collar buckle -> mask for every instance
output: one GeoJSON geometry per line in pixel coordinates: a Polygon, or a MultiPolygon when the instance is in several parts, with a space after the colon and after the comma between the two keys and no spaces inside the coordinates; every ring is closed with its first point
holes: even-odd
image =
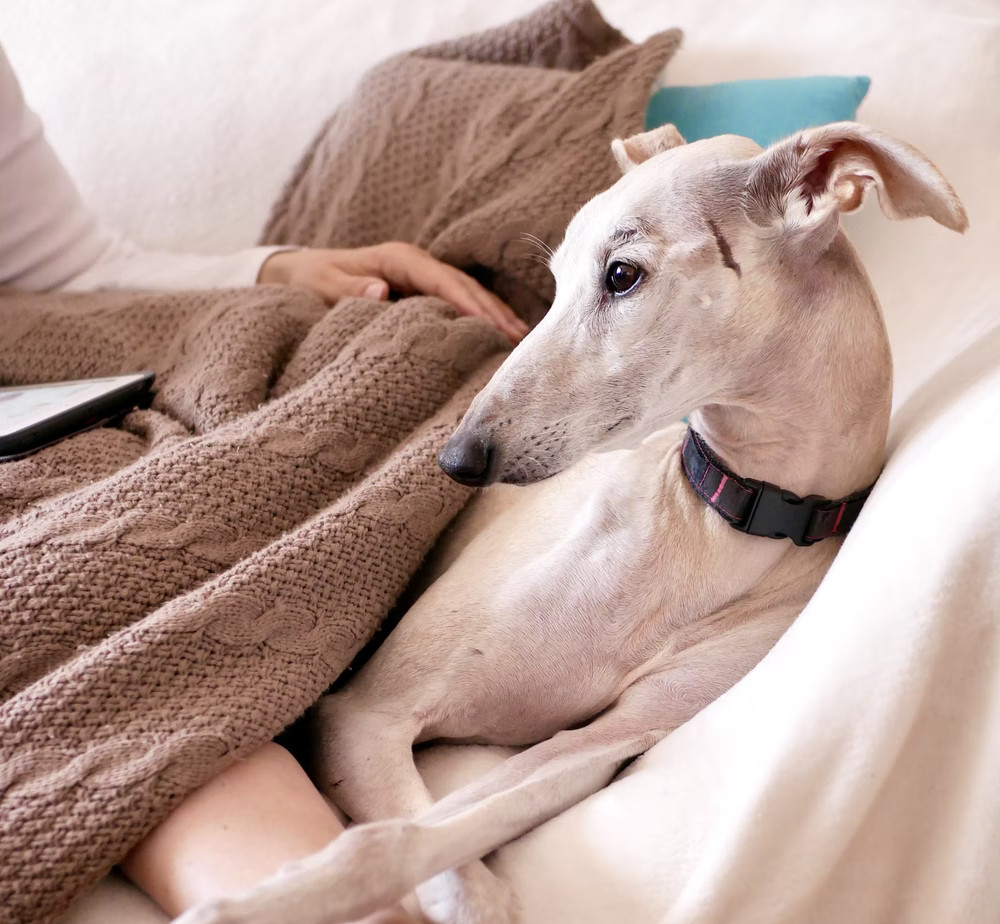
{"type": "Polygon", "coordinates": [[[826,499],[817,495],[809,495],[803,498],[769,482],[746,478],[742,481],[757,493],[743,521],[730,523],[735,529],[752,535],[778,539],[789,538],[796,546],[811,546],[815,540],[807,538],[817,505],[826,499]]]}

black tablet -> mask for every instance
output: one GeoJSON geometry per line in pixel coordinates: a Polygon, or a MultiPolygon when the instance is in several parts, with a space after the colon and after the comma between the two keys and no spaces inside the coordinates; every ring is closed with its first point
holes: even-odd
{"type": "Polygon", "coordinates": [[[20,458],[66,437],[109,422],[138,406],[146,406],[152,397],[153,371],[144,371],[128,375],[25,386],[0,387],[0,462],[20,458]]]}

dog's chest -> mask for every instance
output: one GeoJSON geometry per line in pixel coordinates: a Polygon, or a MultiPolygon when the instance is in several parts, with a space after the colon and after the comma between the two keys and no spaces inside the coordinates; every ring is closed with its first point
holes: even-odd
{"type": "Polygon", "coordinates": [[[627,677],[667,644],[668,626],[657,585],[663,575],[654,574],[662,540],[657,525],[660,510],[639,492],[595,489],[595,474],[577,482],[566,480],[531,493],[517,488],[505,510],[481,510],[485,522],[424,601],[420,620],[450,652],[438,678],[449,689],[448,702],[461,701],[462,709],[444,709],[428,729],[435,737],[474,738],[519,744],[537,740],[585,720],[611,703],[627,685],[627,677]]]}

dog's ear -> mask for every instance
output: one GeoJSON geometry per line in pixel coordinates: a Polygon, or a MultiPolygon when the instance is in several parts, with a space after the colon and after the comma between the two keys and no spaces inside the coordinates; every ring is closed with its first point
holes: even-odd
{"type": "Polygon", "coordinates": [[[840,214],[854,211],[861,206],[866,188],[874,186],[883,213],[894,219],[928,216],[951,230],[964,231],[968,225],[967,215],[955,192],[935,166],[912,146],[855,122],[841,122],[806,130],[772,146],[753,159],[744,202],[749,217],[760,226],[780,223],[787,237],[804,243],[817,254],[826,249],[837,230],[840,214]]]}
{"type": "Polygon", "coordinates": [[[665,124],[649,131],[631,136],[626,139],[613,139],[611,146],[612,152],[621,170],[625,173],[657,154],[686,143],[684,138],[673,124],[665,124]]]}

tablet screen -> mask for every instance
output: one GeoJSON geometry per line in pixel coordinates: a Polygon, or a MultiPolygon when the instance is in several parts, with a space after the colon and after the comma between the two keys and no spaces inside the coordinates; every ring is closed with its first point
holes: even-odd
{"type": "Polygon", "coordinates": [[[143,374],[128,375],[28,386],[0,387],[0,436],[7,436],[98,398],[144,378],[143,374]]]}

